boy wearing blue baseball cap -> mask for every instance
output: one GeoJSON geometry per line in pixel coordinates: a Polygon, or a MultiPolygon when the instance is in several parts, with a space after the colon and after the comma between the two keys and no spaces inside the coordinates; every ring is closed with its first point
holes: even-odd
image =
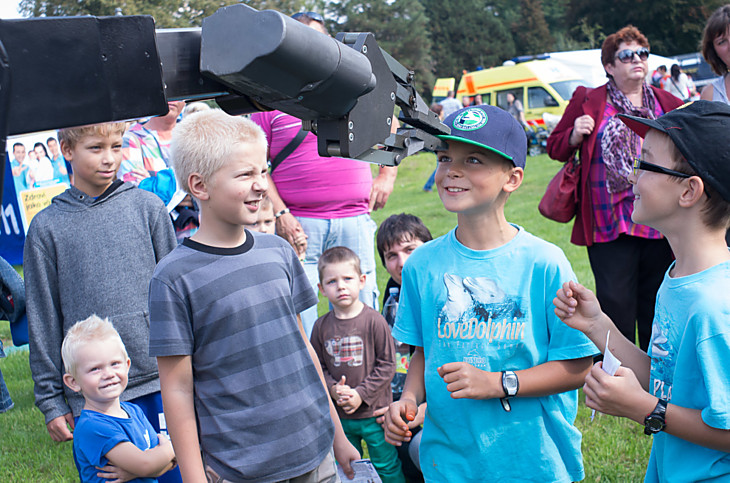
{"type": "Polygon", "coordinates": [[[660,231],[668,240],[677,260],[667,270],[656,297],[656,306],[648,355],[623,337],[601,308],[594,294],[574,282],[567,282],[555,298],[556,313],[567,324],[584,332],[603,352],[607,333],[611,330],[610,351],[624,364],[613,377],[604,373],[598,362],[587,377],[584,389],[588,406],[602,412],[631,419],[644,426],[644,434],[653,436],[652,450],[645,478],[645,482],[726,481],[730,480],[730,366],[727,362],[730,351],[730,257],[725,238],[726,231],[730,226],[730,146],[727,141],[730,130],[730,106],[720,102],[698,101],[678,108],[655,120],[620,115],[622,121],[644,139],[641,158],[635,161],[633,174],[629,177],[635,196],[632,219],[660,231]]]}
{"type": "Polygon", "coordinates": [[[528,142],[523,128],[508,112],[485,104],[461,109],[444,120],[452,134],[441,137],[449,147],[437,153],[436,187],[446,210],[457,214],[458,226],[451,232],[419,248],[408,259],[402,271],[402,293],[393,337],[415,347],[401,399],[390,406],[385,423],[386,439],[396,445],[411,438],[406,423],[414,417],[418,405],[427,399],[428,404],[420,450],[420,459],[425,481],[518,481],[566,482],[583,480],[580,433],[573,425],[578,403],[576,389],[582,385],[596,348],[583,334],[562,324],[552,310],[551,300],[565,279],[576,279],[568,261],[559,248],[506,221],[504,207],[509,195],[522,184],[528,142]]]}

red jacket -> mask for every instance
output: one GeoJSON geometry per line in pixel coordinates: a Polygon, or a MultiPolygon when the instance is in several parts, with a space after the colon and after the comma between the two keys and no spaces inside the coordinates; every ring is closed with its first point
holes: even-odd
{"type": "MultiPolygon", "coordinates": [[[[582,86],[576,89],[561,119],[547,140],[547,152],[552,159],[565,162],[571,159],[578,147],[580,147],[580,182],[579,201],[571,238],[571,242],[576,245],[589,246],[593,244],[593,209],[590,197],[589,178],[591,160],[595,149],[595,144],[599,126],[604,112],[607,99],[607,88],[605,84],[594,89],[590,89],[582,86]],[[585,114],[591,115],[595,122],[595,128],[591,134],[584,138],[579,146],[570,146],[569,138],[574,126],[575,119],[585,114]]],[[[650,86],[657,100],[665,113],[683,104],[682,100],[667,92],[650,86]]]]}

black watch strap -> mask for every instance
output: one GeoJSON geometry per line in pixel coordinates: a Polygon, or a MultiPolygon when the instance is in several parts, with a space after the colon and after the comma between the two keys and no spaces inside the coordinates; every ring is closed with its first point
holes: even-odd
{"type": "Polygon", "coordinates": [[[653,411],[644,418],[644,434],[651,435],[658,433],[664,430],[666,426],[666,422],[665,418],[666,414],[666,410],[668,402],[665,400],[659,399],[653,411]]]}

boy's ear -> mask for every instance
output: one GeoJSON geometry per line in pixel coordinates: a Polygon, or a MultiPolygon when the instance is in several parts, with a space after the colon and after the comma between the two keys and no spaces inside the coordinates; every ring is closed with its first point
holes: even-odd
{"type": "Polygon", "coordinates": [[[317,286],[320,292],[323,296],[325,295],[322,284],[321,283],[317,283],[317,286]]]}
{"type": "Polygon", "coordinates": [[[509,178],[502,188],[504,192],[510,193],[514,192],[521,184],[524,178],[524,172],[523,168],[517,167],[512,167],[509,173],[509,178]]]}
{"type": "Polygon", "coordinates": [[[202,176],[198,173],[193,173],[189,175],[188,180],[187,180],[190,193],[193,197],[199,200],[204,201],[209,199],[208,187],[202,176]]]}
{"type": "Polygon", "coordinates": [[[365,274],[361,274],[360,277],[360,289],[364,288],[366,281],[367,275],[365,274]]]}
{"type": "Polygon", "coordinates": [[[63,376],[63,381],[72,391],[76,392],[80,392],[81,390],[80,386],[78,384],[75,379],[71,374],[67,373],[66,372],[63,376]]]}
{"type": "Polygon", "coordinates": [[[680,195],[679,201],[680,207],[687,208],[691,207],[701,200],[705,189],[703,180],[698,176],[693,176],[686,179],[686,187],[680,195]]]}
{"type": "Polygon", "coordinates": [[[66,161],[72,161],[73,154],[73,150],[71,148],[65,140],[60,141],[60,149],[62,154],[66,161]]]}

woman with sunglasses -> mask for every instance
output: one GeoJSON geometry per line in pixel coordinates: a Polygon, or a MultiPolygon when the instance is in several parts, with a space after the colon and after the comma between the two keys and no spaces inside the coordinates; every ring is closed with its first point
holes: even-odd
{"type": "Polygon", "coordinates": [[[648,39],[637,29],[630,25],[605,38],[601,51],[601,60],[608,78],[608,83],[594,89],[578,87],[558,124],[547,140],[547,151],[551,158],[565,163],[578,154],[580,161],[580,197],[571,238],[572,243],[586,247],[596,283],[596,293],[602,308],[629,340],[634,341],[638,322],[640,347],[646,351],[650,338],[656,293],[672,257],[669,245],[660,233],[646,226],[634,224],[631,220],[634,196],[627,178],[632,171],[634,158],[641,154],[641,139],[623,124],[616,115],[625,114],[654,119],[682,104],[680,99],[647,83],[649,48],[648,39]]]}

